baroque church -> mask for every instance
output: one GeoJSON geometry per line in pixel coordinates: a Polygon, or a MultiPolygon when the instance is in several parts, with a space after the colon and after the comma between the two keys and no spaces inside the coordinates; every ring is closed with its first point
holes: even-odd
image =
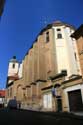
{"type": "MultiPolygon", "coordinates": [[[[44,28],[41,30],[30,49],[29,49],[21,63],[18,62],[15,56],[9,61],[8,71],[6,89],[6,98],[7,102],[12,98],[16,97],[16,98],[19,103],[20,100],[21,104],[21,108],[29,109],[31,108],[36,110],[47,111],[82,111],[83,109],[83,89],[82,72],[82,68],[80,64],[79,50],[77,44],[81,36],[81,41],[83,41],[83,36],[81,35],[80,34],[79,37],[75,37],[79,35],[80,33],[80,29],[76,30],[73,26],[63,22],[59,21],[56,21],[51,24],[49,24],[44,28]]],[[[82,28],[83,30],[83,25],[82,28]]]]}

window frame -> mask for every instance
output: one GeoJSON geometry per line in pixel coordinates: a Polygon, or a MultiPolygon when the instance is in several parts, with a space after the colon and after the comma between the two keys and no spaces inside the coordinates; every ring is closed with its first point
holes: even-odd
{"type": "Polygon", "coordinates": [[[48,43],[50,41],[49,32],[48,30],[46,33],[46,43],[48,43]]]}
{"type": "Polygon", "coordinates": [[[15,63],[13,63],[12,67],[14,70],[15,66],[15,63]]]}
{"type": "Polygon", "coordinates": [[[61,33],[57,33],[57,39],[62,39],[62,34],[61,33]]]}
{"type": "Polygon", "coordinates": [[[59,28],[55,29],[58,31],[61,31],[61,29],[59,28]]]}

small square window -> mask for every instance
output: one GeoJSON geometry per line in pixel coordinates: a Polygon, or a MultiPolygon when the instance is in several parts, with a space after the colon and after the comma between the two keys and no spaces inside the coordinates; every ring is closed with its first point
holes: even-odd
{"type": "Polygon", "coordinates": [[[62,34],[60,33],[58,33],[57,36],[58,39],[61,39],[62,38],[62,34]]]}
{"type": "Polygon", "coordinates": [[[57,31],[61,31],[62,30],[58,28],[57,31]]]}

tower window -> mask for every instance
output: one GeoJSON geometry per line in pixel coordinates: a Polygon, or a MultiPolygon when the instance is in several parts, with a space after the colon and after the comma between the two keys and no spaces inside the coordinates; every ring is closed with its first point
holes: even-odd
{"type": "Polygon", "coordinates": [[[46,42],[49,42],[49,32],[47,32],[46,35],[46,42]]]}
{"type": "Polygon", "coordinates": [[[15,64],[14,65],[13,63],[12,68],[15,68],[15,64]]]}
{"type": "Polygon", "coordinates": [[[74,52],[75,60],[77,60],[76,52],[75,54],[74,52]]]}
{"type": "Polygon", "coordinates": [[[62,34],[60,33],[58,33],[57,36],[58,39],[61,39],[62,38],[62,34]]]}

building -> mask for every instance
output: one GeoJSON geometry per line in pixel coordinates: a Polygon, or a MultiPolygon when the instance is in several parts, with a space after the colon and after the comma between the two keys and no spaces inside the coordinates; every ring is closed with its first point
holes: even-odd
{"type": "MultiPolygon", "coordinates": [[[[52,81],[53,87],[51,84],[48,88],[48,86],[44,86],[46,87],[42,89],[43,93],[47,93],[45,94],[43,94],[45,99],[44,98],[44,103],[45,107],[47,110],[51,108],[49,107],[55,106],[52,109],[60,111],[65,111],[78,112],[83,111],[83,80],[81,74],[77,75],[74,74],[69,77],[69,79],[65,79],[65,75],[61,76],[61,74],[57,75],[59,76],[55,75],[55,77],[51,78],[51,83],[52,81]],[[53,96],[54,94],[54,98],[51,99],[51,94],[52,88],[56,88],[53,90],[55,90],[53,96]],[[49,92],[45,92],[47,91],[49,90],[49,92]],[[53,105],[53,101],[54,99],[54,103],[53,105]],[[50,101],[50,106],[49,104],[50,101]],[[58,86],[57,84],[58,82],[58,86]]],[[[81,25],[80,28],[77,29],[71,36],[72,40],[76,40],[75,39],[77,40],[76,44],[77,43],[78,54],[76,55],[75,56],[76,61],[77,59],[77,55],[78,55],[78,61],[80,62],[81,72],[83,72],[82,59],[82,55],[83,57],[82,53],[83,31],[83,25],[81,25]]]]}
{"type": "Polygon", "coordinates": [[[82,75],[83,78],[83,23],[71,36],[71,37],[76,39],[77,40],[77,44],[78,52],[80,63],[82,75]]]}
{"type": "MultiPolygon", "coordinates": [[[[26,54],[20,66],[20,69],[17,65],[17,70],[11,70],[11,67],[13,67],[13,62],[10,61],[10,66],[8,70],[8,74],[7,87],[6,91],[7,99],[14,98],[12,97],[16,96],[17,100],[21,102],[21,106],[24,107],[30,107],[38,109],[56,111],[60,111],[61,110],[66,111],[70,111],[70,110],[69,106],[68,108],[69,102],[68,92],[74,90],[74,87],[72,90],[72,86],[77,84],[72,83],[70,82],[75,80],[80,79],[80,83],[78,84],[82,83],[81,72],[78,54],[76,43],[76,40],[70,37],[73,32],[76,31],[74,27],[68,24],[58,21],[48,25],[43,29],[42,29],[33,43],[33,44],[26,54]],[[14,79],[12,83],[11,76],[15,77],[16,78],[16,74],[18,77],[18,79],[14,79]],[[18,76],[20,74],[21,77],[18,76]],[[65,96],[66,94],[66,98],[65,100],[65,96]],[[68,89],[66,88],[71,87],[68,89]]],[[[18,65],[17,61],[14,59],[16,64],[18,65]]]]}
{"type": "Polygon", "coordinates": [[[5,90],[0,90],[0,108],[3,108],[5,105],[5,90]]]}
{"type": "Polygon", "coordinates": [[[8,98],[8,100],[12,98],[12,86],[14,82],[15,81],[21,78],[22,76],[21,77],[22,72],[21,74],[22,70],[22,64],[21,64],[17,61],[16,56],[12,56],[14,57],[9,61],[8,72],[7,80],[6,87],[7,89],[6,98],[8,98]]]}
{"type": "Polygon", "coordinates": [[[0,0],[0,17],[2,15],[4,8],[5,0],[0,0]]]}
{"type": "MultiPolygon", "coordinates": [[[[54,53],[55,57],[54,57],[56,61],[55,60],[56,68],[56,73],[52,75],[51,74],[48,76],[51,76],[53,80],[48,80],[48,83],[50,84],[44,83],[45,85],[42,87],[43,105],[44,110],[53,110],[58,111],[56,110],[70,111],[70,107],[72,112],[73,111],[78,110],[78,107],[75,108],[77,109],[73,109],[75,106],[74,104],[73,108],[71,108],[71,104],[69,106],[69,103],[71,103],[69,97],[68,98],[68,93],[70,90],[70,93],[75,90],[78,89],[77,83],[77,78],[80,78],[80,83],[78,83],[79,84],[81,83],[82,84],[81,72],[80,67],[78,53],[76,44],[76,40],[70,37],[73,32],[74,32],[75,28],[67,24],[61,23],[59,21],[55,23],[52,28],[53,28],[55,36],[54,34],[54,53]],[[55,93],[56,96],[53,98],[52,95],[52,89],[54,89],[55,93]],[[65,80],[67,85],[68,84],[67,88],[63,86],[67,86],[65,85],[63,85],[63,84],[65,80]],[[67,71],[67,74],[63,74],[64,71],[67,71]],[[69,81],[73,81],[75,82],[70,83],[67,82],[69,81]],[[65,100],[65,95],[67,95],[66,98],[65,100]],[[73,83],[76,82],[76,84],[73,83]],[[67,89],[68,91],[65,90],[67,89]],[[58,85],[58,89],[57,87],[58,85]],[[73,90],[72,88],[73,86],[73,90]],[[58,90],[58,94],[57,92],[58,90]],[[65,105],[64,103],[65,101],[65,105]],[[65,91],[67,92],[64,92],[65,91]]],[[[80,94],[81,102],[81,108],[82,106],[82,98],[81,94],[80,94]]],[[[80,90],[79,93],[82,91],[81,88],[82,86],[79,85],[80,90]]],[[[76,96],[76,100],[78,100],[77,97],[77,93],[76,96]]],[[[73,97],[73,94],[72,95],[73,97]]]]}
{"type": "Polygon", "coordinates": [[[65,100],[63,103],[63,105],[64,109],[62,110],[68,109],[66,110],[69,111],[74,111],[76,112],[83,111],[83,55],[82,50],[83,52],[83,46],[82,48],[83,44],[83,25],[82,25],[70,36],[75,39],[76,39],[77,47],[78,51],[78,55],[80,64],[80,68],[82,73],[82,76],[74,76],[71,78],[70,79],[70,80],[65,81],[62,83],[63,93],[63,100],[65,100]]]}
{"type": "Polygon", "coordinates": [[[61,86],[62,88],[62,105],[63,111],[68,111],[71,112],[69,111],[74,112],[82,112],[83,110],[83,83],[82,76],[78,76],[80,75],[76,76],[72,76],[69,80],[63,81],[61,86]]]}

